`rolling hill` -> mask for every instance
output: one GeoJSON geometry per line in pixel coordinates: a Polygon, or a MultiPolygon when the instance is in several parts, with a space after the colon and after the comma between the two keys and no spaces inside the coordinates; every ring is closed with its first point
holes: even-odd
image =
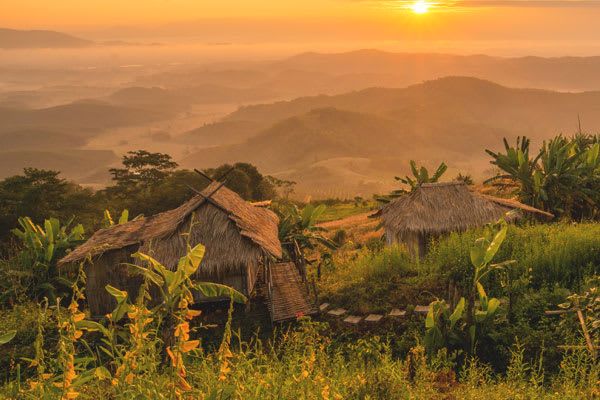
{"type": "Polygon", "coordinates": [[[35,129],[54,130],[79,136],[90,136],[102,130],[115,127],[136,125],[167,118],[172,114],[166,112],[114,105],[98,101],[79,101],[68,104],[40,109],[28,109],[0,108],[0,133],[8,133],[19,130],[28,129],[35,129]]]}
{"type": "Polygon", "coordinates": [[[600,92],[564,93],[533,89],[513,89],[475,78],[448,77],[400,89],[373,88],[341,95],[306,97],[290,101],[243,107],[224,118],[216,133],[230,137],[240,124],[271,125],[253,132],[247,130],[245,139],[238,137],[239,143],[223,145],[202,149],[180,161],[183,166],[206,167],[234,161],[246,161],[257,165],[265,172],[301,182],[303,191],[310,192],[313,186],[342,190],[370,183],[390,184],[393,175],[407,172],[408,160],[417,159],[432,166],[443,160],[455,168],[450,173],[460,170],[481,177],[484,170],[489,169],[489,157],[484,153],[485,148],[499,149],[503,137],[513,138],[524,135],[531,137],[535,146],[558,133],[571,134],[576,130],[578,115],[583,122],[583,127],[594,132],[600,125],[600,92]],[[362,179],[342,173],[351,164],[348,160],[355,160],[362,179]],[[232,131],[226,129],[228,123],[232,131]]]}
{"type": "Polygon", "coordinates": [[[61,171],[62,177],[82,183],[96,183],[86,181],[86,178],[96,173],[105,173],[109,166],[118,161],[117,157],[112,151],[100,150],[78,150],[62,149],[58,151],[25,150],[7,151],[0,151],[0,179],[13,175],[22,174],[24,168],[29,167],[61,171]]]}
{"type": "Polygon", "coordinates": [[[0,28],[0,48],[6,49],[33,48],[78,48],[92,46],[94,42],[59,32],[46,30],[20,30],[0,28]]]}

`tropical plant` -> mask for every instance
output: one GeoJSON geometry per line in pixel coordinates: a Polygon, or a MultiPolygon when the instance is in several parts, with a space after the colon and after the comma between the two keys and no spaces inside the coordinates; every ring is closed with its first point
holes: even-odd
{"type": "Polygon", "coordinates": [[[459,345],[464,343],[464,338],[460,329],[461,327],[457,324],[463,316],[465,305],[465,299],[461,298],[452,312],[451,312],[447,303],[443,300],[438,299],[430,303],[428,313],[426,317],[425,326],[426,330],[423,343],[430,357],[437,353],[438,349],[449,346],[454,347],[459,347],[459,345]]]}
{"type": "Polygon", "coordinates": [[[317,223],[318,218],[322,215],[327,207],[323,204],[316,207],[309,203],[301,212],[296,205],[286,205],[277,211],[280,217],[279,228],[279,238],[282,243],[291,243],[295,241],[301,250],[308,249],[314,249],[317,244],[321,244],[330,249],[337,249],[337,244],[323,235],[326,229],[318,226],[317,223]]]}
{"type": "Polygon", "coordinates": [[[439,178],[445,173],[448,168],[446,164],[442,162],[437,168],[435,173],[430,177],[428,170],[423,166],[417,169],[416,162],[412,159],[410,162],[411,169],[414,179],[406,175],[405,178],[395,177],[396,180],[410,186],[410,191],[414,190],[420,185],[426,183],[433,183],[438,182],[439,178]]]}
{"type": "Polygon", "coordinates": [[[457,345],[461,340],[468,352],[472,355],[475,348],[477,331],[484,329],[485,325],[492,321],[499,309],[500,301],[496,298],[489,298],[482,284],[483,279],[493,271],[502,270],[514,261],[507,261],[497,264],[491,264],[492,260],[498,251],[506,236],[508,225],[503,217],[500,221],[486,225],[484,236],[477,239],[471,249],[470,254],[470,260],[474,269],[474,277],[466,299],[462,296],[451,313],[444,300],[437,300],[430,303],[426,321],[426,331],[424,343],[428,352],[433,355],[438,348],[448,345],[457,345]]]}
{"type": "Polygon", "coordinates": [[[11,287],[6,287],[0,295],[0,301],[19,294],[15,292],[21,290],[26,297],[40,300],[44,297],[52,298],[69,293],[73,283],[66,274],[62,273],[57,266],[57,261],[69,251],[83,242],[84,227],[80,224],[69,228],[72,223],[73,217],[62,226],[57,218],[46,219],[43,226],[34,224],[29,217],[23,217],[18,220],[21,229],[13,229],[13,233],[20,242],[22,249],[18,255],[7,264],[7,280],[11,287]]]}
{"type": "Polygon", "coordinates": [[[560,215],[578,219],[597,216],[600,202],[600,156],[600,144],[597,137],[582,134],[569,138],[559,135],[548,142],[544,141],[539,153],[533,158],[529,157],[530,139],[517,137],[516,147],[510,146],[504,138],[505,153],[486,151],[493,159],[490,164],[496,165],[503,172],[489,179],[485,183],[493,182],[511,189],[510,195],[516,195],[526,204],[560,215]]]}
{"type": "Polygon", "coordinates": [[[393,199],[404,195],[410,193],[416,189],[422,184],[427,183],[436,183],[447,170],[447,165],[443,162],[439,165],[434,174],[430,176],[429,171],[423,166],[418,169],[415,161],[411,159],[410,163],[411,171],[414,178],[407,176],[403,178],[396,176],[395,180],[409,186],[409,190],[403,189],[392,191],[389,195],[381,197],[376,197],[377,201],[384,203],[388,203],[393,199]]]}
{"type": "MultiPolygon", "coordinates": [[[[109,211],[110,210],[105,210],[103,216],[104,214],[104,223],[103,228],[107,228],[114,225],[121,224],[128,222],[129,222],[129,213],[128,209],[124,209],[121,214],[117,222],[118,223],[115,223],[109,211]]],[[[143,217],[143,214],[139,214],[134,218],[130,221],[134,221],[139,219],[143,217]]]]}

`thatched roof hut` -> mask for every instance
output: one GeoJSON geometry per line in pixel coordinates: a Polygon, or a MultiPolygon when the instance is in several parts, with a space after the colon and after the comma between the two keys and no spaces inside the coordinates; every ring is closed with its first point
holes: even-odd
{"type": "Polygon", "coordinates": [[[524,212],[552,218],[553,215],[513,200],[498,198],[471,191],[463,182],[439,183],[423,184],[409,195],[397,199],[384,206],[378,214],[382,217],[382,223],[385,229],[388,244],[403,242],[407,245],[413,258],[422,257],[426,254],[428,239],[452,231],[461,231],[497,220],[507,212],[517,208],[522,211],[508,218],[510,220],[522,217],[524,212]]]}
{"type": "MultiPolygon", "coordinates": [[[[188,232],[191,247],[201,242],[206,248],[204,257],[193,279],[220,283],[230,286],[247,295],[251,294],[255,285],[259,269],[269,263],[269,256],[281,259],[282,251],[278,235],[278,218],[271,210],[252,206],[226,187],[219,187],[219,182],[213,182],[201,193],[179,207],[166,212],[99,230],[85,243],[60,260],[61,264],[77,262],[91,256],[92,263],[86,263],[85,270],[87,277],[87,296],[92,316],[99,316],[111,312],[115,303],[104,287],[109,284],[129,292],[130,296],[136,297],[141,281],[141,277],[128,275],[128,270],[122,263],[136,263],[130,256],[137,251],[149,254],[169,269],[175,269],[178,261],[187,251],[188,232]],[[204,199],[211,194],[210,200],[204,199]]],[[[197,302],[205,300],[200,293],[194,293],[197,302]]]]}

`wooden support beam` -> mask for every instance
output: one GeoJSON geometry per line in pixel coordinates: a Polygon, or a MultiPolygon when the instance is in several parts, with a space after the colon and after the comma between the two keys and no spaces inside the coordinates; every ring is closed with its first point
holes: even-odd
{"type": "Polygon", "coordinates": [[[214,180],[210,177],[199,170],[194,168],[194,172],[195,172],[200,175],[207,179],[211,182],[214,182],[214,180]]]}
{"type": "Polygon", "coordinates": [[[577,312],[574,310],[547,310],[549,311],[545,311],[545,315],[559,315],[577,312]]]}
{"type": "MultiPolygon", "coordinates": [[[[226,183],[221,183],[215,190],[208,195],[205,195],[200,191],[196,189],[189,185],[185,184],[187,187],[196,193],[200,196],[203,197],[203,201],[206,201],[225,212],[225,213],[230,214],[230,212],[213,200],[210,198],[226,183]]],[[[199,203],[199,205],[201,204],[203,203],[199,203]]]]}

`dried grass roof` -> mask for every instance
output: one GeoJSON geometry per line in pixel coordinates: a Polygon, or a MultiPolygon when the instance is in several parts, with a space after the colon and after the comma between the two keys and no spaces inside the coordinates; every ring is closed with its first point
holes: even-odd
{"type": "MultiPolygon", "coordinates": [[[[472,227],[480,226],[498,219],[510,210],[518,208],[526,212],[552,217],[553,215],[513,200],[499,198],[470,191],[468,187],[462,182],[445,182],[441,183],[423,184],[409,195],[397,199],[384,206],[381,211],[383,225],[388,230],[394,232],[441,233],[459,230],[465,230],[472,227]]],[[[517,214],[510,219],[518,218],[517,214]]]]}
{"type": "MultiPolygon", "coordinates": [[[[252,206],[235,193],[223,186],[216,193],[211,196],[212,204],[205,201],[204,197],[197,195],[176,209],[171,210],[148,217],[109,227],[98,231],[85,243],[61,259],[59,264],[73,262],[83,259],[89,255],[93,256],[98,254],[151,240],[159,240],[171,236],[186,219],[200,207],[216,207],[222,210],[237,227],[241,235],[247,238],[275,257],[282,258],[281,246],[278,236],[278,217],[271,210],[252,206]]],[[[208,196],[219,186],[219,182],[214,182],[201,192],[204,196],[208,196]]]]}

